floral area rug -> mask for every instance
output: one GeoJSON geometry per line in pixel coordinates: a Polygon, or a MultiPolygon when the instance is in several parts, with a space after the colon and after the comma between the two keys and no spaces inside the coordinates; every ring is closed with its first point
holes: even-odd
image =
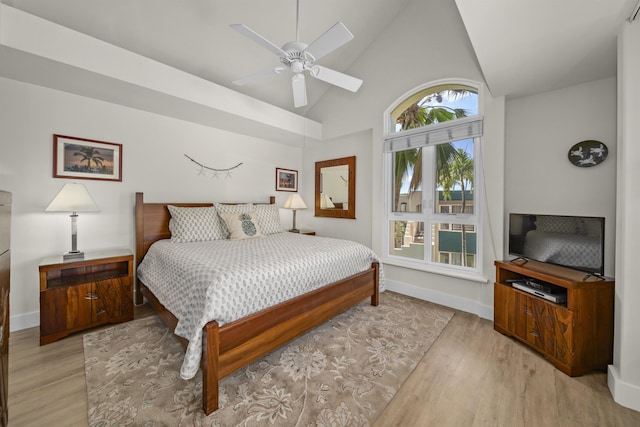
{"type": "Polygon", "coordinates": [[[325,426],[368,426],[374,422],[447,324],[454,313],[440,306],[388,291],[380,294],[380,304],[375,308],[366,300],[286,345],[223,379],[220,383],[220,409],[206,418],[201,409],[201,373],[187,382],[178,376],[184,351],[181,346],[156,315],[84,335],[85,370],[88,394],[88,417],[91,426],[325,426]]]}

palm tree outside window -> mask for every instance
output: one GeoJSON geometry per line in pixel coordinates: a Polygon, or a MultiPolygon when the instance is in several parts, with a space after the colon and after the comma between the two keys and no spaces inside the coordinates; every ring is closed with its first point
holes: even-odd
{"type": "Polygon", "coordinates": [[[386,214],[388,226],[388,257],[414,262],[451,266],[455,268],[477,269],[477,235],[479,229],[475,183],[480,159],[476,154],[482,130],[482,120],[478,114],[478,89],[470,85],[452,83],[430,86],[420,90],[398,103],[389,114],[393,124],[385,138],[385,175],[391,182],[389,210],[386,214]]]}

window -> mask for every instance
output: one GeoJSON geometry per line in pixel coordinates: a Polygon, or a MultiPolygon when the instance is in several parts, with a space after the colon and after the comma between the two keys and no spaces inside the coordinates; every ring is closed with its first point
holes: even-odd
{"type": "Polygon", "coordinates": [[[417,265],[430,265],[440,268],[478,272],[480,263],[477,242],[480,229],[478,183],[481,158],[479,146],[482,132],[482,119],[478,113],[478,88],[467,84],[448,83],[425,87],[402,100],[387,115],[388,124],[384,144],[386,192],[386,211],[387,261],[399,260],[417,265]]]}

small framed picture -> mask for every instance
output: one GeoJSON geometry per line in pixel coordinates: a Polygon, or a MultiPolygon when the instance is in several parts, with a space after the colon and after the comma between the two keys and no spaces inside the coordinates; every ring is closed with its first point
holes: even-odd
{"type": "Polygon", "coordinates": [[[276,191],[281,191],[298,192],[298,171],[286,169],[276,168],[276,191]]]}
{"type": "Polygon", "coordinates": [[[122,181],[122,145],[114,143],[79,138],[54,134],[53,155],[53,178],[68,178],[97,180],[122,181]]]}

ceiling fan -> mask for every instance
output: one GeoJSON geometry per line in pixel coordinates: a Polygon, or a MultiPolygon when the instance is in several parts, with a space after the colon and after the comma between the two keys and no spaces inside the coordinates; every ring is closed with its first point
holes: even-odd
{"type": "Polygon", "coordinates": [[[297,0],[296,19],[296,41],[292,41],[285,44],[280,48],[245,25],[234,23],[231,27],[242,34],[278,56],[282,65],[234,81],[232,83],[240,86],[259,81],[288,69],[293,72],[292,85],[295,109],[307,105],[305,77],[305,70],[313,77],[339,87],[355,92],[359,89],[363,81],[359,79],[323,66],[314,64],[317,60],[352,40],[354,36],[342,22],[338,22],[323,34],[310,44],[300,42],[298,29],[299,17],[299,0],[297,0]]]}

